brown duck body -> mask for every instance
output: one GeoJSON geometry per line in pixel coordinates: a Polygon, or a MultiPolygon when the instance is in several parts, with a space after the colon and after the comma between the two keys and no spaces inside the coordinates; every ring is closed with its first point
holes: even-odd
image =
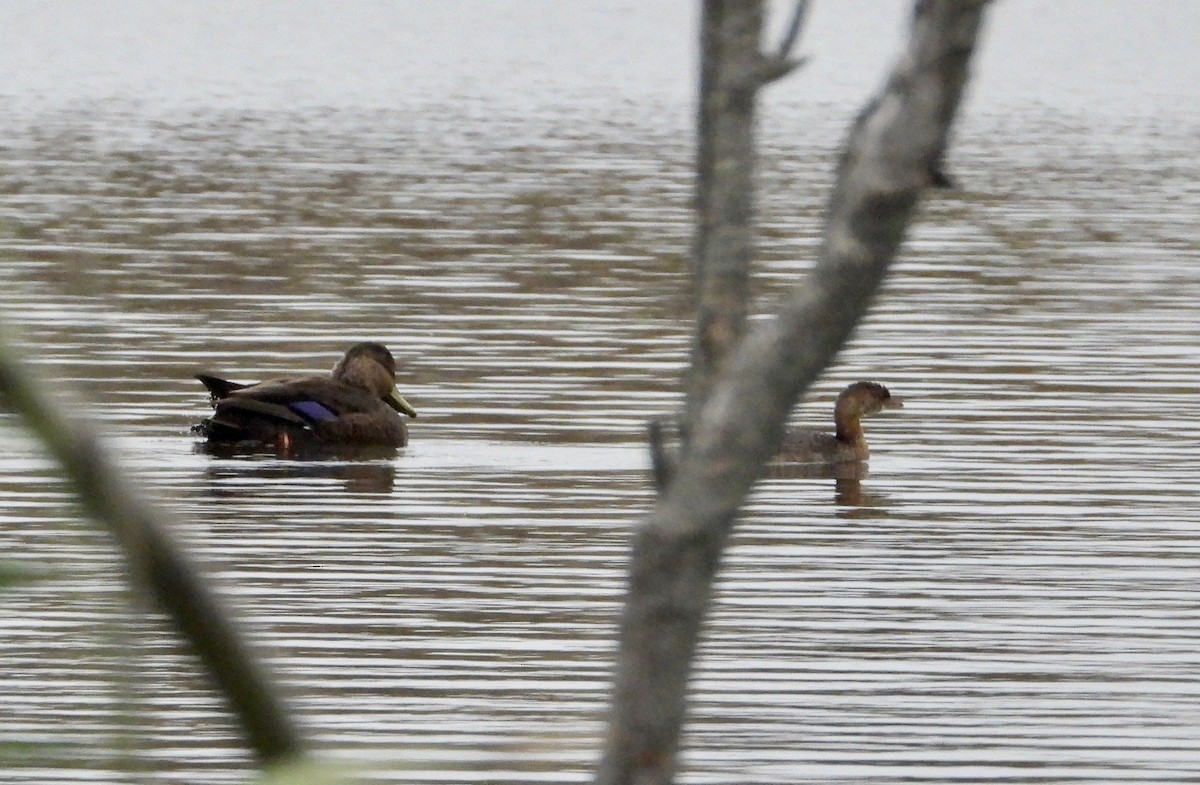
{"type": "Polygon", "coordinates": [[[203,374],[196,376],[210,392],[215,412],[195,428],[212,444],[257,443],[283,449],[319,444],[401,447],[408,443],[407,427],[399,412],[415,418],[416,413],[397,391],[395,385],[395,362],[387,348],[378,343],[362,343],[352,347],[330,375],[274,380],[252,385],[244,385],[203,374]]]}
{"type": "Polygon", "coordinates": [[[794,429],[785,434],[778,456],[782,460],[797,462],[832,464],[867,460],[870,455],[861,422],[862,417],[869,416],[885,409],[902,408],[902,402],[882,385],[874,382],[855,382],[842,391],[834,405],[835,430],[833,434],[805,429],[794,429]]]}

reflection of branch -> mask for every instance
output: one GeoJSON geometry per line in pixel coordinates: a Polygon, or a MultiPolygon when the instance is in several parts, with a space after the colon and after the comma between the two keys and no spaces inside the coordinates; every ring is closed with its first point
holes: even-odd
{"type": "Polygon", "coordinates": [[[603,783],[668,783],[673,777],[685,708],[686,684],[723,547],[741,504],[780,440],[789,409],[841,347],[868,306],[900,244],[922,188],[928,183],[929,164],[941,156],[961,95],[986,0],[920,0],[909,44],[881,95],[859,116],[847,145],[825,222],[823,244],[814,270],[773,319],[751,332],[725,363],[703,405],[690,422],[690,440],[656,506],[634,534],[629,590],[621,624],[609,734],[597,781],[603,783]]]}
{"type": "Polygon", "coordinates": [[[0,397],[5,407],[19,414],[64,470],[67,479],[88,514],[108,528],[122,550],[133,575],[165,611],[204,664],[233,709],[258,757],[265,763],[278,763],[304,753],[304,744],[276,692],[230,620],[228,614],[167,531],[167,514],[148,503],[118,469],[96,436],[82,420],[66,414],[28,364],[18,356],[12,336],[0,324],[0,397]]]}

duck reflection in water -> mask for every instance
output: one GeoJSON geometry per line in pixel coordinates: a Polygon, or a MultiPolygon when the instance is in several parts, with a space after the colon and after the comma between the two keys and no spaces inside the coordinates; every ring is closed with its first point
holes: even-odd
{"type": "Polygon", "coordinates": [[[218,452],[253,451],[268,448],[282,456],[306,455],[332,448],[339,454],[358,448],[397,448],[408,444],[407,424],[400,414],[416,418],[417,412],[398,392],[395,381],[396,365],[392,354],[381,343],[365,342],[351,347],[329,376],[313,376],[265,381],[257,384],[241,384],[206,374],[196,375],[209,391],[214,413],[192,429],[206,438],[206,446],[218,452]]]}
{"type": "Polygon", "coordinates": [[[345,452],[330,448],[318,449],[279,456],[207,445],[200,445],[201,450],[218,458],[236,455],[239,459],[235,464],[219,461],[212,461],[204,471],[209,483],[209,494],[215,499],[247,499],[259,501],[274,488],[289,486],[306,489],[341,486],[345,491],[355,494],[391,494],[395,488],[397,465],[393,459],[397,448],[360,448],[345,452]]]}

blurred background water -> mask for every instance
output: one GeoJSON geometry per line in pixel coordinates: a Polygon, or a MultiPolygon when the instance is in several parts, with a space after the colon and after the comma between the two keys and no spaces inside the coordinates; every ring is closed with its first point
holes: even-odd
{"type": "MultiPolygon", "coordinates": [[[[690,2],[142,3],[0,3],[0,309],[44,374],[106,430],[123,462],[180,518],[179,533],[236,608],[323,748],[388,782],[584,782],[598,744],[630,528],[649,505],[643,426],[675,406],[688,332],[686,261],[697,11],[690,2]],[[350,342],[383,340],[401,357],[401,389],[420,411],[409,446],[393,459],[290,461],[270,456],[216,458],[196,451],[188,427],[207,410],[193,372],[208,368],[242,380],[331,366],[350,342]]],[[[779,470],[762,483],[734,537],[697,675],[683,782],[1193,782],[1200,778],[1200,572],[1197,379],[1200,5],[1011,1],[996,4],[948,162],[959,188],[931,195],[873,312],[796,417],[820,425],[846,381],[875,378],[906,399],[906,409],[870,423],[871,474],[853,494],[779,470]]],[[[4,413],[0,422],[0,555],[44,577],[0,592],[0,782],[245,782],[251,769],[235,733],[178,642],[129,590],[108,540],[86,527],[36,444],[4,413]]],[[[903,2],[817,2],[802,49],[813,63],[764,94],[758,313],[811,266],[840,140],[897,51],[909,11],[903,2]]]]}

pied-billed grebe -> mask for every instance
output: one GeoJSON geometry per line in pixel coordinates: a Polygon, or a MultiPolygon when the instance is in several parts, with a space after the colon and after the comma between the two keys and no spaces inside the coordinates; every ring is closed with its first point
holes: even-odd
{"type": "Polygon", "coordinates": [[[209,444],[253,442],[275,446],[280,449],[320,443],[398,447],[407,443],[407,426],[397,412],[416,418],[416,410],[399,394],[395,384],[395,360],[387,348],[378,343],[366,342],[351,347],[330,375],[266,381],[258,384],[244,385],[203,374],[196,375],[209,391],[215,412],[193,429],[207,437],[209,444]]]}
{"type": "Polygon", "coordinates": [[[891,395],[887,388],[877,383],[860,381],[850,385],[839,394],[834,407],[835,434],[802,429],[789,430],[785,435],[778,455],[779,459],[796,462],[833,464],[854,461],[866,461],[870,456],[860,419],[885,409],[902,408],[901,399],[891,395]]]}

